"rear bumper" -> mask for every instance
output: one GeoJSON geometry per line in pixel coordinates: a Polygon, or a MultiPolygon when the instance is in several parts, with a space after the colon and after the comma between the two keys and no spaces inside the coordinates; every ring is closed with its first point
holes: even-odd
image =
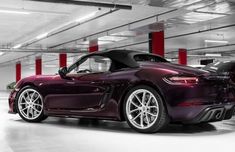
{"type": "Polygon", "coordinates": [[[235,109],[235,103],[234,101],[230,101],[232,102],[222,103],[208,102],[207,105],[204,101],[202,105],[199,101],[200,104],[190,105],[186,105],[180,106],[170,107],[170,111],[168,108],[169,116],[170,116],[173,123],[175,122],[176,123],[193,124],[205,122],[209,122],[220,121],[229,119],[233,116],[235,109]]]}
{"type": "Polygon", "coordinates": [[[235,105],[233,104],[229,105],[215,106],[213,106],[209,107],[201,111],[196,117],[191,120],[182,122],[184,123],[188,123],[193,124],[205,122],[212,122],[226,120],[231,119],[234,113],[235,109],[235,105]]]}

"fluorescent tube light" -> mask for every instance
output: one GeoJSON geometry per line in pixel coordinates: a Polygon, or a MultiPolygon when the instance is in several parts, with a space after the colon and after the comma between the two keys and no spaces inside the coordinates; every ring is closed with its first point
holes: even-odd
{"type": "Polygon", "coordinates": [[[35,38],[37,39],[41,39],[47,37],[49,33],[44,33],[39,35],[35,38]]]}
{"type": "Polygon", "coordinates": [[[29,12],[21,11],[7,10],[0,10],[0,13],[4,13],[13,14],[21,14],[26,15],[31,14],[29,12]]]}
{"type": "Polygon", "coordinates": [[[228,41],[220,40],[205,40],[205,43],[217,43],[228,44],[228,41]]]}
{"type": "Polygon", "coordinates": [[[54,68],[58,66],[56,65],[51,65],[47,64],[49,65],[44,65],[44,67],[50,68],[54,68]]]}
{"type": "Polygon", "coordinates": [[[189,56],[189,54],[186,56],[191,57],[201,57],[205,55],[201,55],[191,54],[189,56]]]}
{"type": "Polygon", "coordinates": [[[205,56],[214,57],[221,57],[222,55],[218,53],[219,54],[206,53],[205,56]]]}
{"type": "Polygon", "coordinates": [[[124,40],[128,39],[127,38],[127,37],[113,36],[104,36],[97,39],[100,41],[107,41],[116,42],[124,40]]]}
{"type": "Polygon", "coordinates": [[[98,41],[98,45],[103,45],[108,44],[113,42],[111,41],[98,41]]]}
{"type": "Polygon", "coordinates": [[[23,45],[19,44],[14,46],[13,45],[13,49],[17,49],[21,47],[23,45]]]}
{"type": "Polygon", "coordinates": [[[95,12],[88,14],[75,20],[75,22],[79,23],[89,19],[95,16],[97,12],[96,10],[95,12]]]}

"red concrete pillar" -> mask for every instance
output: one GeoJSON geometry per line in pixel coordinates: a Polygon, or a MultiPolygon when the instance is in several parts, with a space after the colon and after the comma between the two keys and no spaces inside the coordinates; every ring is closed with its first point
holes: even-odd
{"type": "Polygon", "coordinates": [[[97,39],[95,40],[90,41],[89,45],[89,49],[88,50],[90,53],[95,52],[99,50],[98,44],[98,40],[97,39]]]}
{"type": "Polygon", "coordinates": [[[41,57],[37,57],[35,60],[35,74],[37,75],[41,75],[42,73],[42,61],[41,57]]]}
{"type": "Polygon", "coordinates": [[[16,82],[18,82],[21,78],[21,63],[19,62],[17,63],[16,64],[16,82]]]}
{"type": "Polygon", "coordinates": [[[60,53],[59,56],[59,67],[61,68],[62,67],[66,67],[67,65],[67,54],[65,53],[60,53]]]}
{"type": "Polygon", "coordinates": [[[178,54],[178,63],[182,65],[187,65],[187,50],[185,49],[179,49],[178,54]]]}
{"type": "Polygon", "coordinates": [[[165,48],[164,45],[164,31],[161,31],[157,32],[149,33],[149,47],[150,53],[156,54],[161,56],[164,57],[165,48]]]}

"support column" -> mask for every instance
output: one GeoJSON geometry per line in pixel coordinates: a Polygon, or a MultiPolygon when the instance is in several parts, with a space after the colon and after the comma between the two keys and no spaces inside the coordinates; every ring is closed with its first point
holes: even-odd
{"type": "Polygon", "coordinates": [[[60,53],[59,56],[59,67],[61,68],[62,67],[66,67],[67,65],[67,54],[65,53],[60,53]]]}
{"type": "Polygon", "coordinates": [[[41,75],[42,73],[42,61],[41,57],[36,57],[35,64],[35,74],[37,75],[41,75]]]}
{"type": "Polygon", "coordinates": [[[178,63],[182,65],[187,65],[187,50],[185,49],[179,49],[178,54],[178,63]]]}
{"type": "Polygon", "coordinates": [[[149,52],[154,54],[159,55],[163,57],[164,57],[165,48],[164,45],[164,31],[161,31],[157,32],[149,33],[149,52]]]}
{"type": "Polygon", "coordinates": [[[98,40],[97,39],[95,40],[90,41],[89,46],[89,50],[88,48],[89,53],[95,52],[99,50],[98,44],[98,40]]]}
{"type": "Polygon", "coordinates": [[[16,82],[18,82],[21,78],[21,63],[19,62],[17,63],[16,64],[16,82]]]}

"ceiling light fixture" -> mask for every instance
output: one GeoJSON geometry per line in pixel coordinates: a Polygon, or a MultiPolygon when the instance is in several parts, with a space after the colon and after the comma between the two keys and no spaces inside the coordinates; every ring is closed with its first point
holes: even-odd
{"type": "Polygon", "coordinates": [[[97,39],[100,41],[107,41],[116,42],[128,39],[127,37],[123,37],[122,35],[122,37],[118,36],[104,36],[97,39]]]}
{"type": "Polygon", "coordinates": [[[0,52],[0,56],[2,56],[4,53],[5,52],[0,52]]]}
{"type": "Polygon", "coordinates": [[[29,12],[21,11],[7,10],[0,10],[0,13],[15,14],[19,14],[28,15],[31,14],[29,12]]]}
{"type": "Polygon", "coordinates": [[[13,46],[13,49],[17,49],[23,46],[20,44],[13,46]]]}
{"type": "Polygon", "coordinates": [[[47,37],[49,33],[44,33],[39,35],[35,38],[37,39],[41,39],[47,37]]]}
{"type": "Polygon", "coordinates": [[[206,53],[205,56],[210,57],[221,57],[223,55],[218,53],[217,54],[211,53],[210,53],[206,53]]]}
{"type": "Polygon", "coordinates": [[[205,40],[205,43],[217,43],[228,44],[229,42],[228,41],[220,40],[205,40]]]}
{"type": "Polygon", "coordinates": [[[94,11],[96,12],[93,12],[84,16],[79,18],[74,21],[78,23],[79,23],[87,20],[95,16],[98,11],[94,11]]]}
{"type": "Polygon", "coordinates": [[[201,55],[191,54],[186,55],[189,57],[201,57],[205,55],[201,55]]]}
{"type": "Polygon", "coordinates": [[[58,66],[56,65],[51,65],[53,64],[49,65],[51,64],[47,64],[45,65],[44,66],[44,67],[49,68],[56,68],[58,66]]]}

